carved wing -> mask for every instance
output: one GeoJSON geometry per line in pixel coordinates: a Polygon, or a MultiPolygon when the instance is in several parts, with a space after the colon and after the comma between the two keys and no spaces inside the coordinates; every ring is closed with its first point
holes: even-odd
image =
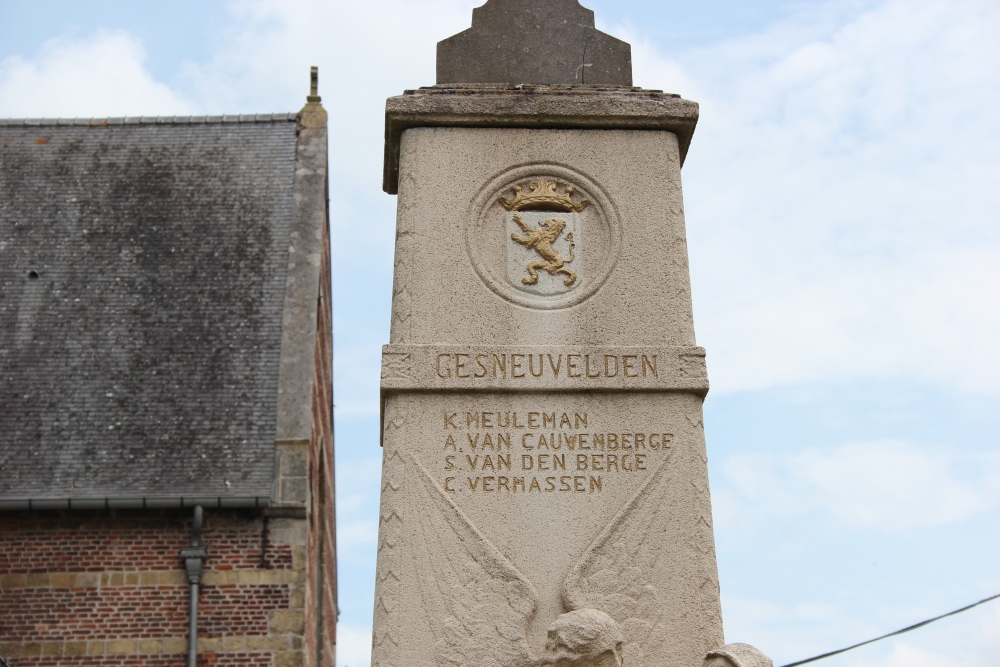
{"type": "Polygon", "coordinates": [[[480,533],[414,457],[409,456],[422,484],[418,484],[419,507],[417,512],[422,540],[419,554],[421,571],[429,574],[431,579],[421,586],[436,643],[437,666],[442,667],[517,667],[532,663],[526,637],[528,625],[536,610],[538,595],[534,587],[496,547],[480,533]]]}
{"type": "Polygon", "coordinates": [[[589,608],[604,612],[617,621],[625,640],[626,664],[640,658],[642,645],[659,620],[662,608],[661,594],[651,576],[658,554],[656,536],[665,530],[669,509],[666,497],[671,480],[667,473],[668,456],[661,460],[645,481],[588,548],[564,581],[563,599],[569,610],[589,608]]]}

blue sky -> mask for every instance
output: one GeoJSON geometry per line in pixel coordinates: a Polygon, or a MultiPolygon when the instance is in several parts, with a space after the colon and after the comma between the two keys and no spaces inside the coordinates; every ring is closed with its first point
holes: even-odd
{"type": "MultiPolygon", "coordinates": [[[[584,2],[597,12],[599,27],[632,43],[636,85],[676,92],[701,103],[702,115],[683,171],[697,334],[707,351],[712,382],[705,419],[727,640],[754,643],[781,664],[876,636],[1000,591],[1000,352],[1000,161],[1000,4],[986,0],[905,0],[634,2],[584,2]]],[[[305,102],[310,64],[320,66],[320,91],[331,118],[331,211],[334,240],[335,351],[341,628],[339,666],[366,666],[373,590],[379,466],[377,401],[380,345],[388,339],[395,200],[380,191],[384,99],[405,89],[434,83],[434,42],[468,27],[474,2],[434,0],[311,3],[263,0],[242,3],[0,0],[0,116],[82,117],[295,111],[305,102]]],[[[912,633],[818,663],[827,667],[989,667],[1000,653],[1000,603],[995,602],[912,633]]]]}

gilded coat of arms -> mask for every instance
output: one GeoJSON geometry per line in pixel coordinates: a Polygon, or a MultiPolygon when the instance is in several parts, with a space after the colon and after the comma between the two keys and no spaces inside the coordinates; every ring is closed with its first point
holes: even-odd
{"type": "Polygon", "coordinates": [[[576,259],[576,251],[580,241],[579,214],[591,203],[587,200],[573,201],[574,187],[566,185],[560,193],[556,181],[540,179],[530,182],[528,193],[519,185],[513,187],[515,197],[511,200],[501,196],[498,201],[507,212],[507,229],[512,243],[507,247],[507,277],[512,286],[541,295],[552,295],[567,292],[578,284],[577,272],[567,266],[576,259]]]}
{"type": "Polygon", "coordinates": [[[587,175],[561,165],[534,163],[515,166],[486,181],[473,199],[464,225],[465,247],[471,265],[487,288],[508,302],[535,309],[561,309],[581,302],[598,291],[611,274],[619,258],[622,233],[615,206],[602,187],[587,175]]]}

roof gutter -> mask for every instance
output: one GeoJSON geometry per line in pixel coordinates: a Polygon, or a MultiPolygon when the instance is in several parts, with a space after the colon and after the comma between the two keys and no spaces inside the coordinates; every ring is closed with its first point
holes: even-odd
{"type": "Polygon", "coordinates": [[[145,509],[192,508],[199,506],[216,509],[237,508],[267,508],[271,503],[271,496],[160,496],[124,497],[104,496],[102,497],[56,498],[0,498],[0,511],[84,510],[105,509],[145,509]]]}

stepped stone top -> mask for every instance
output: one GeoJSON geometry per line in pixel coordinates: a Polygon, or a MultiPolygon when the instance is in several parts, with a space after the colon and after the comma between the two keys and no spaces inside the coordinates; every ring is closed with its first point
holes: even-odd
{"type": "Polygon", "coordinates": [[[590,84],[632,86],[631,48],[629,44],[595,29],[594,11],[582,7],[576,0],[489,0],[484,5],[473,10],[472,27],[437,43],[437,83],[590,84]]]}

